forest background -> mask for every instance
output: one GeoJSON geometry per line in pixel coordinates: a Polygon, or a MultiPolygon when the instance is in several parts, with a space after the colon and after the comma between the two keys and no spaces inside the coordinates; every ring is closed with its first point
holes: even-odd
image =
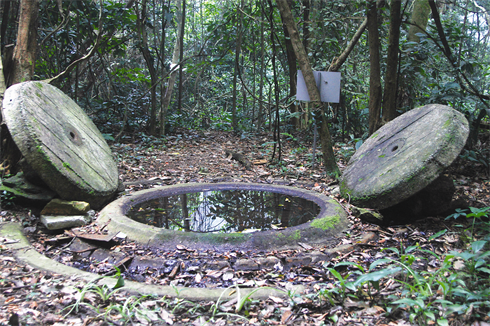
{"type": "MultiPolygon", "coordinates": [[[[302,130],[313,136],[313,129],[319,126],[327,172],[339,173],[335,164],[327,164],[332,157],[330,137],[358,145],[377,128],[407,110],[430,103],[446,104],[465,114],[471,125],[470,148],[476,141],[481,121],[488,120],[490,110],[488,50],[490,2],[485,0],[441,1],[329,1],[315,0],[287,1],[217,0],[200,0],[54,1],[21,0],[0,2],[1,21],[0,32],[3,63],[0,90],[12,84],[30,79],[45,80],[60,88],[84,108],[108,140],[119,141],[139,133],[149,137],[164,135],[178,128],[232,130],[239,134],[268,130],[274,133],[274,152],[281,139],[302,130]],[[297,71],[300,67],[315,71],[340,71],[342,75],[340,103],[299,102],[295,100],[297,71]],[[287,12],[294,20],[287,21],[287,12]]],[[[470,150],[465,154],[472,159],[489,163],[485,152],[470,150]]]]}

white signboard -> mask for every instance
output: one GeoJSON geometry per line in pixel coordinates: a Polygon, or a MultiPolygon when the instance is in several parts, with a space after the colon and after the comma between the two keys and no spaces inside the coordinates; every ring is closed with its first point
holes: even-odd
{"type": "MultiPolygon", "coordinates": [[[[340,88],[341,72],[336,72],[314,71],[313,73],[320,93],[321,101],[324,102],[339,103],[340,97],[340,88]]],[[[310,99],[306,86],[302,72],[298,69],[297,76],[297,90],[296,99],[302,101],[310,101],[310,99]]]]}

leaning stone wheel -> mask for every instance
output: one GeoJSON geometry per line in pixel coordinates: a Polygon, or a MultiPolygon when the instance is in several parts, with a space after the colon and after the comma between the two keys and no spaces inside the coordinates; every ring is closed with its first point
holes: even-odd
{"type": "Polygon", "coordinates": [[[352,157],[343,173],[340,190],[343,197],[350,199],[351,203],[357,206],[378,209],[388,208],[403,201],[423,189],[439,176],[444,169],[450,165],[459,154],[464,146],[469,132],[468,122],[462,114],[447,106],[436,104],[431,104],[409,111],[383,126],[370,137],[366,141],[352,157]]]}
{"type": "Polygon", "coordinates": [[[89,202],[95,208],[99,207],[109,199],[115,192],[118,186],[118,175],[117,166],[112,157],[110,149],[103,137],[94,124],[78,105],[60,90],[48,84],[37,81],[30,81],[11,86],[5,93],[3,104],[3,113],[6,123],[14,141],[26,159],[28,163],[39,175],[44,182],[62,198],[68,200],[81,200],[89,202]]]}

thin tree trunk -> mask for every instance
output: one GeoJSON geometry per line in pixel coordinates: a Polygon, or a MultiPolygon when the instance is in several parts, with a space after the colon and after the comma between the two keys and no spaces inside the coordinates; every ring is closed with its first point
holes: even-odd
{"type": "MultiPolygon", "coordinates": [[[[150,87],[151,101],[151,105],[149,123],[149,132],[152,136],[156,134],[157,101],[156,94],[156,88],[155,86],[158,81],[157,72],[154,65],[154,59],[150,52],[148,42],[148,37],[144,21],[146,19],[147,11],[147,0],[143,0],[141,4],[141,13],[137,13],[137,23],[139,31],[141,38],[141,42],[140,51],[141,51],[149,71],[151,84],[150,87]]],[[[136,5],[137,12],[138,10],[136,5]]]]}
{"type": "MultiPolygon", "coordinates": [[[[368,25],[368,19],[366,18],[363,22],[358,28],[358,29],[345,49],[340,56],[333,59],[331,64],[328,70],[334,72],[339,70],[342,65],[346,60],[364,32],[368,25]]],[[[377,6],[381,6],[381,4],[385,1],[383,0],[378,0],[377,2],[377,6]]]]}
{"type": "Polygon", "coordinates": [[[269,19],[271,31],[272,56],[273,79],[274,85],[274,96],[276,113],[274,127],[274,148],[272,156],[273,161],[276,151],[276,147],[278,151],[278,162],[282,161],[281,160],[281,149],[280,130],[279,107],[279,100],[280,102],[279,93],[279,88],[276,67],[276,54],[275,35],[274,28],[273,9],[272,0],[269,0],[270,12],[269,19]]]}
{"type": "MultiPolygon", "coordinates": [[[[289,35],[288,29],[283,22],[283,27],[285,39],[286,53],[289,71],[289,97],[293,97],[296,93],[297,86],[296,84],[297,72],[296,59],[289,35]]],[[[298,112],[298,107],[294,102],[290,104],[289,110],[292,115],[291,123],[295,129],[300,129],[300,120],[296,113],[298,112]]]]}
{"type": "Polygon", "coordinates": [[[178,33],[175,44],[173,53],[171,69],[174,69],[171,73],[169,78],[167,87],[160,114],[160,126],[161,124],[160,132],[161,136],[165,134],[165,127],[166,117],[172,94],[175,81],[178,71],[175,67],[179,62],[180,48],[183,45],[180,42],[182,38],[180,34],[184,31],[184,27],[181,26],[185,24],[184,16],[186,0],[177,0],[177,15],[178,25],[177,27],[178,33]]]}
{"type": "Polygon", "coordinates": [[[385,84],[382,110],[383,124],[392,120],[396,117],[397,101],[397,92],[398,86],[397,79],[398,73],[399,43],[401,19],[401,1],[397,0],[391,0],[390,19],[389,38],[385,79],[385,84]]]}
{"type": "MultiPolygon", "coordinates": [[[[179,74],[178,95],[178,103],[177,110],[180,120],[182,116],[182,110],[183,76],[183,70],[182,63],[179,67],[179,74]]],[[[179,62],[183,63],[183,50],[184,30],[185,24],[182,23],[180,26],[179,36],[180,38],[180,46],[181,44],[179,51],[179,62]]],[[[185,9],[185,0],[183,4],[182,17],[182,21],[185,21],[186,10],[185,9]]]]}
{"type": "Polygon", "coordinates": [[[310,0],[302,0],[304,9],[303,14],[303,45],[305,49],[305,52],[308,53],[309,49],[310,26],[310,0]]]}
{"type": "Polygon", "coordinates": [[[10,10],[12,1],[0,1],[0,7],[2,14],[2,21],[0,27],[0,44],[5,44],[6,42],[5,36],[7,31],[7,28],[9,24],[9,21],[14,20],[17,18],[15,17],[10,17],[14,15],[10,12],[10,10]]]}
{"type": "Polygon", "coordinates": [[[235,52],[235,61],[233,79],[232,103],[232,127],[235,132],[239,131],[238,130],[237,113],[237,81],[240,67],[240,63],[239,61],[240,57],[242,34],[242,24],[243,14],[241,10],[244,5],[244,0],[241,0],[240,7],[236,10],[240,12],[239,13],[238,17],[237,36],[235,52]]]}
{"type": "Polygon", "coordinates": [[[304,77],[305,82],[313,109],[313,111],[316,115],[317,119],[322,123],[320,131],[320,136],[326,173],[337,177],[341,174],[336,162],[332,146],[332,142],[328,127],[328,123],[324,115],[319,92],[316,83],[311,66],[308,60],[308,57],[302,42],[295,22],[288,4],[286,0],[278,0],[276,1],[282,17],[288,29],[295,54],[304,77]]]}
{"type": "Polygon", "coordinates": [[[261,130],[263,123],[263,116],[264,112],[263,99],[264,77],[265,57],[265,51],[264,28],[264,19],[265,13],[264,15],[263,1],[259,1],[261,9],[260,32],[261,55],[260,64],[260,70],[259,93],[259,106],[257,124],[257,131],[261,130]]]}
{"type": "MultiPolygon", "coordinates": [[[[4,76],[4,72],[3,63],[1,57],[2,59],[1,45],[0,48],[0,103],[4,102],[3,101],[4,94],[6,90],[6,84],[4,76]]],[[[1,114],[0,116],[0,123],[1,121],[1,114]]]]}
{"type": "Polygon", "coordinates": [[[34,74],[34,70],[36,58],[37,44],[37,32],[38,24],[39,4],[38,0],[21,0],[20,7],[20,13],[17,36],[17,40],[13,55],[13,68],[12,75],[8,77],[7,86],[25,81],[31,80],[34,74]]]}
{"type": "Polygon", "coordinates": [[[377,6],[375,1],[369,1],[367,10],[368,20],[369,45],[370,63],[370,86],[369,109],[369,134],[373,134],[380,126],[380,120],[382,93],[380,71],[380,62],[379,58],[380,44],[378,28],[377,6]]]}

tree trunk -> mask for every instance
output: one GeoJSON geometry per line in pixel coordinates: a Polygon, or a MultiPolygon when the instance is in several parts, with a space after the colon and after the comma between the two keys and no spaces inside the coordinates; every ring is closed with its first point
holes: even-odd
{"type": "Polygon", "coordinates": [[[168,84],[160,113],[160,126],[161,124],[160,132],[161,136],[165,134],[165,128],[166,116],[170,102],[176,77],[178,72],[177,65],[179,64],[180,48],[182,45],[180,41],[184,38],[180,34],[184,32],[185,16],[185,0],[178,0],[177,5],[178,35],[177,35],[173,53],[171,68],[172,72],[171,72],[169,77],[168,84]]]}
{"type": "Polygon", "coordinates": [[[0,11],[2,14],[2,21],[0,27],[0,44],[4,44],[7,43],[5,37],[9,23],[9,21],[18,18],[16,17],[10,17],[14,15],[10,12],[11,5],[12,1],[0,1],[0,11]]]}
{"type": "Polygon", "coordinates": [[[233,79],[232,103],[232,127],[235,132],[239,131],[238,130],[237,113],[237,80],[239,72],[240,67],[240,63],[239,61],[240,57],[242,34],[242,24],[243,14],[241,10],[244,4],[244,0],[241,0],[240,7],[236,10],[240,12],[238,16],[237,37],[235,51],[235,59],[233,79]]]}
{"type": "MultiPolygon", "coordinates": [[[[364,32],[367,27],[368,23],[368,19],[366,18],[363,22],[358,28],[358,29],[345,49],[340,56],[333,59],[331,64],[328,70],[334,72],[339,70],[343,63],[344,63],[364,32]]],[[[383,0],[378,0],[377,2],[377,6],[381,6],[381,4],[385,1],[383,0]]]]}
{"type": "Polygon", "coordinates": [[[303,45],[305,49],[305,52],[308,53],[309,49],[310,26],[310,0],[302,0],[303,4],[304,11],[303,12],[303,45]]]}
{"type": "Polygon", "coordinates": [[[259,96],[259,106],[257,122],[257,132],[262,128],[263,122],[264,109],[263,102],[264,77],[265,59],[265,51],[264,28],[264,20],[265,13],[264,15],[263,1],[259,1],[261,10],[260,29],[260,36],[261,52],[260,65],[259,96]]]}
{"type": "MultiPolygon", "coordinates": [[[[2,59],[1,45],[0,48],[0,103],[4,102],[3,101],[4,94],[6,90],[6,84],[4,76],[4,72],[2,59]]],[[[1,121],[1,114],[0,116],[0,123],[1,121]]]]}
{"type": "Polygon", "coordinates": [[[325,168],[328,175],[337,177],[340,175],[340,171],[336,163],[332,146],[332,142],[328,127],[328,122],[324,116],[319,91],[316,84],[311,66],[308,60],[308,57],[302,42],[295,22],[288,4],[286,0],[276,0],[277,4],[280,11],[283,22],[286,26],[289,32],[294,51],[300,67],[302,71],[314,113],[315,113],[318,120],[322,122],[320,133],[325,168]]]}
{"type": "Polygon", "coordinates": [[[38,15],[39,11],[39,4],[38,0],[21,0],[20,7],[20,14],[18,28],[17,40],[13,56],[13,68],[12,75],[8,77],[7,84],[8,86],[25,81],[31,80],[34,74],[34,70],[36,58],[37,42],[38,15]]]}
{"type": "MultiPolygon", "coordinates": [[[[182,110],[183,76],[183,71],[182,64],[180,64],[179,67],[179,74],[178,95],[178,100],[177,111],[180,119],[182,116],[182,110]]],[[[179,35],[180,39],[180,43],[181,45],[179,51],[179,62],[183,63],[183,57],[184,49],[183,45],[184,37],[184,30],[185,24],[182,24],[178,27],[180,27],[179,35]]],[[[185,9],[185,0],[183,5],[182,16],[183,14],[182,20],[185,21],[186,10],[185,9]]]]}
{"type": "MultiPolygon", "coordinates": [[[[283,29],[285,38],[286,54],[288,64],[289,72],[289,97],[293,97],[296,93],[297,86],[296,84],[297,72],[296,59],[290,37],[286,26],[283,22],[283,29]]],[[[300,129],[300,120],[298,114],[297,116],[298,109],[297,105],[293,101],[290,105],[289,111],[292,115],[291,123],[295,129],[300,129]]]]}
{"type": "Polygon", "coordinates": [[[411,17],[411,23],[408,34],[408,42],[414,42],[419,43],[420,39],[416,34],[419,33],[424,33],[426,29],[429,17],[431,11],[428,0],[415,0],[413,9],[411,17]]]}
{"type": "Polygon", "coordinates": [[[377,6],[376,1],[369,1],[367,10],[368,22],[370,65],[370,86],[369,109],[369,135],[373,134],[380,126],[380,117],[382,94],[380,71],[380,62],[379,58],[380,44],[378,28],[377,6]]]}
{"type": "MultiPolygon", "coordinates": [[[[148,38],[144,21],[147,15],[147,0],[143,0],[141,4],[141,12],[139,13],[137,12],[137,24],[139,31],[141,39],[141,43],[140,50],[141,51],[149,71],[151,84],[150,87],[151,101],[151,105],[149,121],[149,132],[152,136],[156,134],[157,101],[156,92],[156,85],[158,81],[157,73],[154,64],[154,59],[150,52],[148,44],[148,38]]],[[[136,5],[136,12],[138,11],[137,7],[136,5]]]]}
{"type": "Polygon", "coordinates": [[[276,147],[278,150],[278,162],[280,162],[282,153],[281,152],[280,126],[279,111],[279,100],[280,102],[279,93],[279,87],[277,75],[276,64],[276,48],[274,26],[273,9],[272,0],[269,0],[270,10],[269,20],[270,24],[271,31],[270,35],[271,39],[272,51],[272,66],[273,72],[274,92],[275,108],[276,116],[275,114],[274,133],[274,147],[272,157],[273,161],[276,151],[276,147]]]}
{"type": "Polygon", "coordinates": [[[396,117],[397,101],[397,92],[398,84],[397,82],[398,68],[400,27],[401,23],[401,1],[397,0],[391,0],[390,18],[389,39],[386,68],[382,115],[384,124],[392,120],[396,117]]]}

